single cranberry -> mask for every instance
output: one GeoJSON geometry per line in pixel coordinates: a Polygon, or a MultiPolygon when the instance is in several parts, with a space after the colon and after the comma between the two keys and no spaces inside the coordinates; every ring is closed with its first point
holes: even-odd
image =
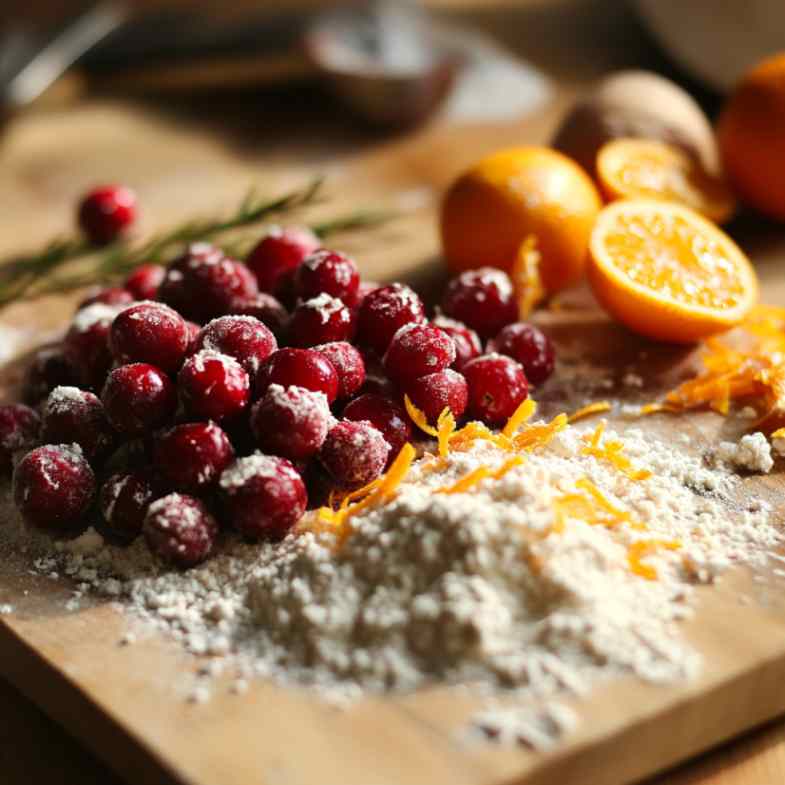
{"type": "Polygon", "coordinates": [[[262,322],[251,316],[231,315],[216,318],[202,328],[198,348],[231,356],[237,360],[250,375],[254,375],[263,361],[267,359],[278,347],[276,337],[262,322]]]}
{"type": "Polygon", "coordinates": [[[338,398],[347,398],[353,395],[361,388],[365,381],[365,364],[361,353],[350,343],[343,341],[335,341],[313,347],[313,350],[327,358],[336,370],[338,378],[338,398]]]}
{"type": "Polygon", "coordinates": [[[337,484],[347,489],[358,488],[372,481],[381,475],[387,462],[391,447],[380,431],[367,421],[354,421],[343,418],[330,430],[319,454],[319,460],[337,484]]]}
{"type": "Polygon", "coordinates": [[[320,247],[320,242],[317,236],[306,227],[272,227],[268,233],[253,249],[245,262],[256,277],[260,291],[272,294],[278,294],[283,283],[282,279],[292,275],[304,259],[320,247]]]}
{"type": "Polygon", "coordinates": [[[140,534],[149,504],[158,496],[156,489],[149,472],[138,471],[130,473],[116,473],[106,479],[99,492],[99,508],[104,521],[104,527],[112,535],[124,542],[130,542],[140,534]]]}
{"type": "Polygon", "coordinates": [[[177,396],[174,384],[164,372],[152,365],[144,363],[134,363],[114,369],[109,375],[104,386],[101,396],[105,411],[111,425],[120,433],[130,436],[142,435],[168,422],[174,415],[177,405],[177,396]]]}
{"type": "Polygon", "coordinates": [[[251,412],[250,425],[258,444],[264,452],[295,460],[305,460],[317,453],[334,421],[332,417],[326,395],[296,386],[283,387],[277,384],[271,384],[262,399],[255,404],[251,412]]]}
{"type": "Polygon", "coordinates": [[[307,492],[302,478],[290,461],[284,458],[256,453],[239,459],[222,474],[219,485],[231,523],[244,537],[255,540],[264,539],[278,540],[284,537],[301,518],[307,507],[307,492]]]}
{"type": "Polygon", "coordinates": [[[388,465],[395,459],[401,448],[412,439],[412,430],[408,416],[403,407],[390,398],[372,393],[366,393],[349,402],[344,409],[342,416],[345,420],[369,422],[376,429],[381,432],[390,447],[387,463],[388,465]]]}
{"type": "Polygon", "coordinates": [[[261,366],[255,380],[255,390],[257,397],[263,396],[271,384],[278,384],[283,387],[296,386],[317,392],[324,392],[330,405],[336,398],[339,386],[337,371],[329,360],[316,350],[292,348],[287,347],[274,352],[261,366]]]}
{"type": "Polygon", "coordinates": [[[518,319],[518,307],[512,284],[506,273],[495,268],[485,267],[474,270],[466,271],[450,281],[446,289],[442,302],[442,310],[447,316],[462,322],[477,332],[481,338],[486,339],[496,335],[502,328],[518,319]]]}
{"type": "Polygon", "coordinates": [[[25,521],[30,525],[56,532],[64,533],[80,524],[92,501],[95,491],[95,478],[91,468],[77,445],[44,445],[27,453],[18,464],[13,474],[13,494],[15,503],[25,521]]]}
{"type": "Polygon", "coordinates": [[[454,362],[456,353],[454,341],[446,333],[428,322],[403,325],[395,334],[384,357],[384,368],[390,378],[397,383],[402,385],[408,381],[424,375],[444,370],[454,362]]]}
{"type": "Polygon", "coordinates": [[[196,422],[177,425],[157,436],[154,443],[153,454],[153,464],[155,469],[167,484],[176,490],[195,493],[204,490],[216,482],[222,471],[234,460],[234,451],[228,436],[219,426],[212,422],[196,422]]]}
{"type": "Polygon", "coordinates": [[[351,307],[357,305],[360,279],[356,264],[351,258],[339,252],[323,249],[316,251],[305,258],[297,269],[295,276],[295,293],[300,299],[305,300],[317,297],[323,293],[339,299],[351,307]]]}
{"type": "Polygon", "coordinates": [[[381,356],[385,353],[396,331],[405,324],[425,321],[425,310],[422,302],[415,292],[406,285],[396,283],[375,290],[366,295],[359,310],[358,321],[358,336],[360,341],[381,356]]]}
{"type": "Polygon", "coordinates": [[[528,384],[523,368],[511,358],[497,354],[486,354],[469,361],[464,368],[464,375],[469,389],[469,412],[472,417],[483,421],[490,425],[499,425],[506,421],[528,396],[528,384]]]}
{"type": "Polygon", "coordinates": [[[81,386],[95,390],[100,390],[112,365],[112,357],[108,342],[108,338],[112,322],[121,308],[97,303],[77,311],[63,342],[64,353],[68,362],[76,370],[77,380],[81,386]]]}
{"type": "Polygon", "coordinates": [[[154,501],[149,505],[143,524],[143,532],[147,545],[151,552],[163,560],[183,568],[195,566],[205,560],[212,550],[217,539],[219,528],[215,520],[201,500],[175,492],[154,501]]]}
{"type": "Polygon", "coordinates": [[[136,194],[126,186],[110,185],[96,188],[89,192],[80,203],[78,211],[78,224],[91,243],[95,245],[102,245],[113,242],[129,228],[136,218],[136,194]]]}
{"type": "Polygon", "coordinates": [[[140,265],[131,272],[125,280],[124,285],[126,290],[130,292],[136,300],[153,300],[157,299],[158,290],[166,274],[166,269],[163,265],[152,263],[140,265]]]}
{"type": "Polygon", "coordinates": [[[194,416],[218,421],[238,415],[247,406],[250,395],[250,385],[249,376],[237,360],[224,354],[203,350],[187,358],[178,375],[178,385],[182,401],[187,411],[194,416]]]}
{"type": "Polygon", "coordinates": [[[555,352],[552,342],[543,332],[533,325],[523,322],[518,322],[505,326],[496,337],[489,342],[488,351],[502,354],[511,357],[522,365],[528,381],[534,385],[539,385],[546,381],[553,372],[555,364],[555,352]]]}
{"type": "Polygon", "coordinates": [[[134,302],[135,298],[131,292],[122,287],[109,287],[96,291],[84,299],[79,305],[79,309],[85,308],[96,303],[118,306],[128,305],[134,302]]]}
{"type": "Polygon", "coordinates": [[[23,399],[29,404],[36,404],[44,400],[54,388],[61,385],[68,386],[77,383],[77,373],[71,362],[66,358],[63,344],[56,343],[41,347],[34,353],[31,361],[26,370],[22,387],[23,399]]]}
{"type": "Polygon", "coordinates": [[[38,413],[33,409],[23,404],[9,404],[0,406],[0,472],[10,473],[12,468],[12,460],[15,453],[29,450],[37,443],[41,422],[38,413]]]}
{"type": "Polygon", "coordinates": [[[89,462],[101,461],[109,455],[116,443],[116,435],[109,423],[101,400],[93,393],[71,386],[59,386],[50,393],[44,406],[41,434],[42,441],[49,443],[75,443],[80,446],[84,455],[89,462]]]}
{"type": "Polygon", "coordinates": [[[271,294],[264,292],[260,292],[251,298],[240,298],[231,303],[230,314],[253,316],[267,326],[279,340],[284,335],[289,318],[289,314],[285,307],[271,294]]]}
{"type": "Polygon", "coordinates": [[[447,407],[456,419],[460,418],[466,410],[468,403],[468,387],[465,379],[459,372],[450,369],[445,370],[420,377],[410,382],[406,388],[406,393],[417,408],[423,411],[429,423],[436,423],[443,410],[447,407]]]}
{"type": "Polygon", "coordinates": [[[355,317],[353,311],[343,301],[328,294],[322,294],[299,304],[293,311],[288,327],[288,336],[290,344],[300,347],[310,347],[320,344],[338,341],[351,340],[355,331],[355,317]]]}
{"type": "Polygon", "coordinates": [[[469,328],[464,324],[448,317],[439,315],[434,318],[432,323],[450,336],[455,344],[456,350],[456,357],[453,366],[459,373],[467,361],[482,354],[482,344],[479,337],[475,331],[469,328]]]}

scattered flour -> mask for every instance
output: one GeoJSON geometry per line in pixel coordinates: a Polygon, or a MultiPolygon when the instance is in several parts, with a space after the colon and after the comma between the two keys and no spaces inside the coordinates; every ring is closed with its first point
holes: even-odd
{"type": "Polygon", "coordinates": [[[738,443],[726,442],[721,442],[716,449],[716,458],[721,461],[753,472],[769,473],[774,464],[771,454],[771,446],[762,432],[756,432],[742,436],[738,443]]]}

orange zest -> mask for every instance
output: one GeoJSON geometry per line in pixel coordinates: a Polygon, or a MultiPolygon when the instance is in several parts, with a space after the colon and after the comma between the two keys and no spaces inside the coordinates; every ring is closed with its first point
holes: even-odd
{"type": "Polygon", "coordinates": [[[566,428],[568,424],[568,420],[567,415],[562,413],[558,415],[548,423],[535,424],[529,425],[523,430],[515,435],[512,441],[514,448],[520,451],[529,451],[547,445],[553,438],[558,433],[566,428]]]}
{"type": "Polygon", "coordinates": [[[536,410],[536,403],[531,399],[526,399],[519,405],[507,421],[502,430],[502,434],[507,437],[512,437],[522,424],[526,423],[532,417],[536,410]]]}
{"type": "Polygon", "coordinates": [[[540,272],[542,258],[537,245],[537,238],[533,235],[528,235],[520,246],[511,270],[510,276],[513,283],[520,319],[525,320],[538,305],[546,298],[547,292],[543,284],[540,272]]]}
{"type": "Polygon", "coordinates": [[[424,412],[417,408],[407,395],[404,395],[404,405],[409,416],[416,425],[425,433],[433,437],[438,437],[438,430],[429,424],[424,412]]]}
{"type": "Polygon", "coordinates": [[[648,580],[656,580],[658,576],[656,569],[650,565],[643,563],[642,559],[661,548],[667,550],[676,550],[681,547],[681,543],[677,541],[650,539],[645,539],[633,542],[628,547],[628,563],[631,571],[636,574],[648,580]]]}
{"type": "Polygon", "coordinates": [[[593,434],[586,436],[588,443],[581,451],[583,455],[591,455],[599,460],[603,460],[609,463],[630,479],[636,481],[647,479],[651,476],[651,471],[640,469],[635,469],[629,458],[622,453],[623,443],[617,440],[606,440],[601,442],[605,426],[603,422],[598,425],[593,434]]]}
{"type": "Polygon", "coordinates": [[[611,410],[612,406],[609,401],[599,401],[587,405],[580,408],[568,416],[568,422],[571,423],[575,422],[598,413],[602,413],[611,410]]]}
{"type": "Polygon", "coordinates": [[[453,484],[449,486],[443,486],[434,490],[434,493],[453,494],[462,493],[466,491],[483,480],[490,476],[491,472],[487,466],[480,466],[466,474],[453,484]]]}

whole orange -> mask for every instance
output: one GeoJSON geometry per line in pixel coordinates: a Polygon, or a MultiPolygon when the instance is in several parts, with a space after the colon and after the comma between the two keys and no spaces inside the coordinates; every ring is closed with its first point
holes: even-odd
{"type": "Polygon", "coordinates": [[[746,74],[736,88],[722,111],[717,128],[721,155],[728,177],[742,200],[761,212],[779,220],[785,220],[785,54],[779,54],[762,62],[746,74]]]}
{"type": "Polygon", "coordinates": [[[446,262],[453,272],[490,265],[509,271],[513,266],[522,243],[530,237],[535,237],[541,257],[539,274],[547,291],[554,292],[576,282],[582,276],[587,259],[590,233],[601,204],[601,199],[592,181],[576,163],[560,153],[544,147],[528,146],[499,151],[481,160],[455,182],[444,197],[441,213],[441,236],[446,262]]]}

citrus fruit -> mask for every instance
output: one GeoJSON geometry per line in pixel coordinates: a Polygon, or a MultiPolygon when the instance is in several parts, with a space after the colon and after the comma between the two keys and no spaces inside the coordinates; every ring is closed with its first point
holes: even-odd
{"type": "Polygon", "coordinates": [[[611,315],[634,331],[655,339],[677,342],[692,342],[733,327],[745,317],[757,300],[758,288],[756,275],[747,258],[734,242],[718,227],[688,207],[659,200],[622,200],[610,204],[600,212],[590,242],[589,282],[599,302],[611,315]]]}
{"type": "Polygon", "coordinates": [[[778,220],[785,220],[785,98],[785,53],[763,61],[747,73],[738,85],[721,113],[717,128],[719,145],[724,166],[733,185],[742,199],[757,210],[778,220]]]}
{"type": "Polygon", "coordinates": [[[544,147],[528,146],[499,151],[481,160],[454,183],[445,196],[441,213],[441,236],[446,263],[454,273],[484,266],[494,266],[509,272],[515,263],[521,245],[529,235],[535,236],[541,256],[540,275],[546,290],[553,292],[574,283],[582,276],[588,256],[588,241],[601,201],[594,184],[577,164],[562,154],[544,147]]]}
{"type": "Polygon", "coordinates": [[[626,138],[608,142],[599,151],[596,164],[598,181],[603,193],[608,200],[627,198],[650,198],[678,202],[694,209],[713,221],[720,223],[728,219],[734,210],[735,202],[730,190],[722,180],[708,173],[696,159],[677,147],[660,141],[626,138]]]}

